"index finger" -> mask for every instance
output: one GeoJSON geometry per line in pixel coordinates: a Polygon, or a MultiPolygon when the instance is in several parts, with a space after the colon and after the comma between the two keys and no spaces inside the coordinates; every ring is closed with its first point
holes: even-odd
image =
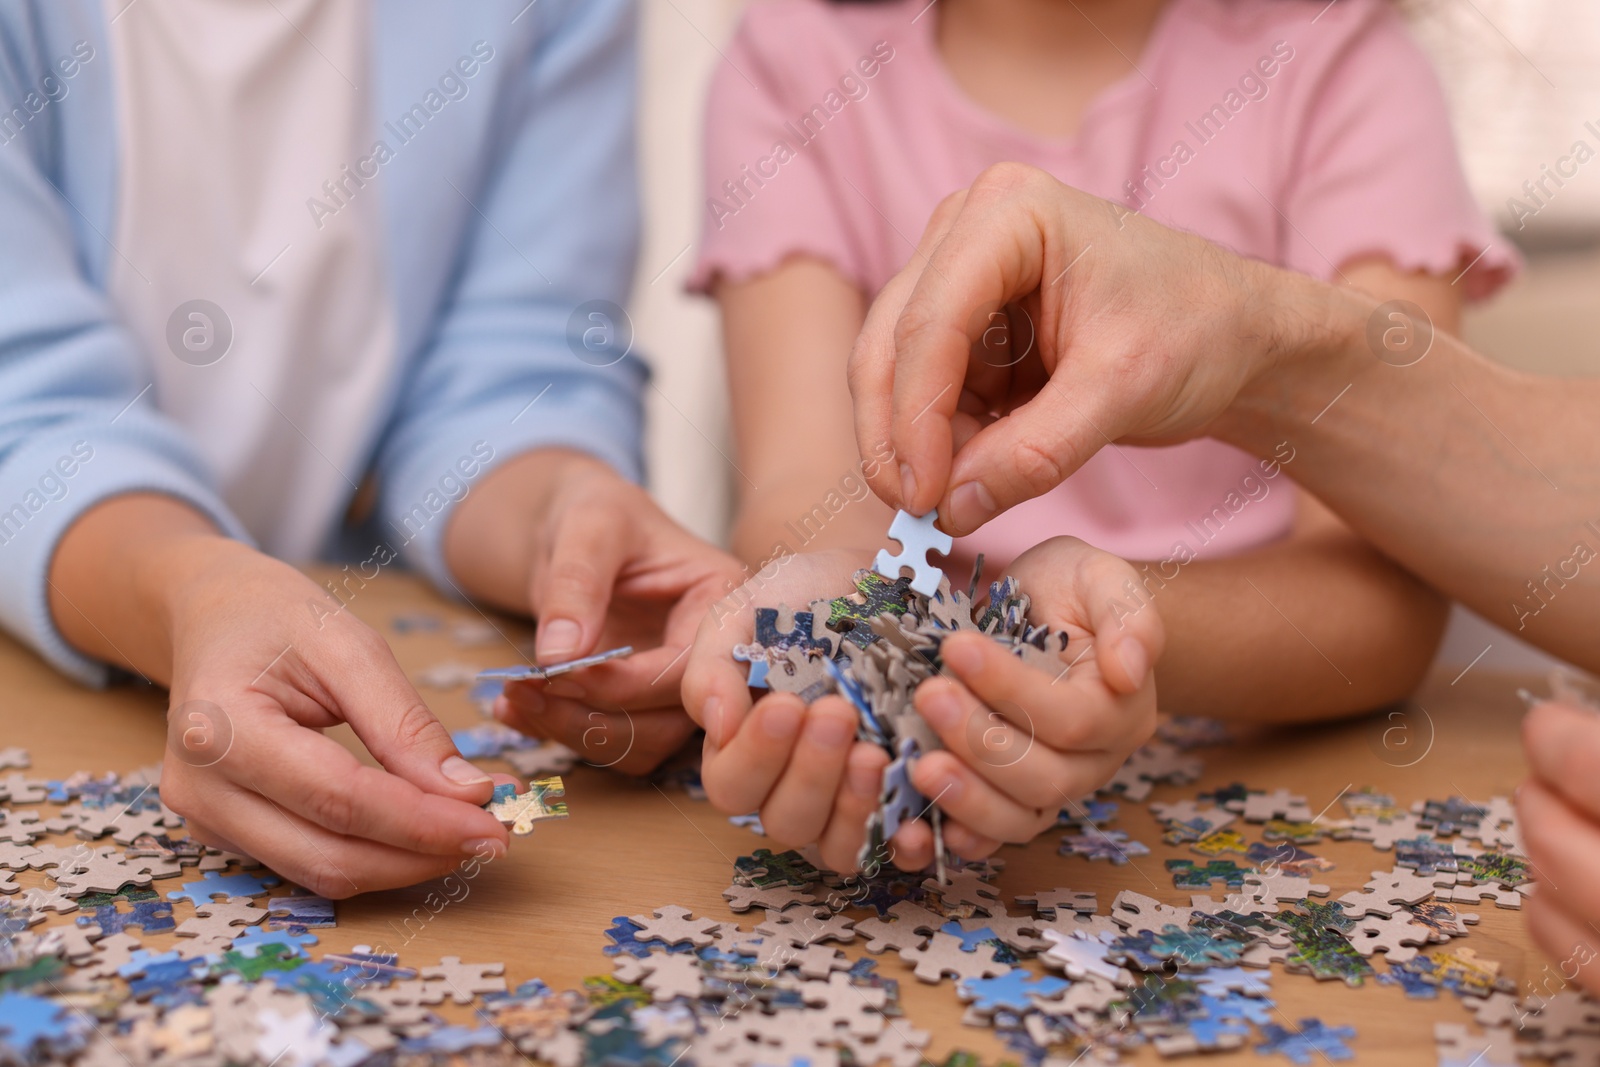
{"type": "Polygon", "coordinates": [[[914,514],[926,514],[945,496],[953,456],[951,423],[984,315],[1039,287],[1047,238],[1036,214],[1032,190],[1042,172],[1014,165],[993,167],[976,181],[944,234],[931,251],[893,327],[893,392],[890,440],[901,463],[910,469],[903,507],[914,514]]]}
{"type": "MultiPolygon", "coordinates": [[[[934,211],[912,258],[878,293],[871,305],[847,365],[847,379],[852,397],[859,455],[882,455],[882,445],[891,444],[896,376],[896,329],[905,307],[929,261],[929,256],[942,240],[954,222],[966,197],[965,189],[947,196],[934,211]]],[[[912,510],[901,473],[908,469],[903,458],[893,469],[887,464],[875,464],[862,472],[876,494],[887,503],[912,510]]]]}

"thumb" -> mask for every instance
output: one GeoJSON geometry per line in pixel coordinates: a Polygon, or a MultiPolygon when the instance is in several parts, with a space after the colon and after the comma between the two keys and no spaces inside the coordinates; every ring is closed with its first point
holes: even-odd
{"type": "Polygon", "coordinates": [[[1085,552],[1093,553],[1077,570],[1076,595],[1086,609],[1092,631],[1097,666],[1111,688],[1125,694],[1132,694],[1145,684],[1164,650],[1165,640],[1164,624],[1152,598],[1137,596],[1139,573],[1128,562],[1079,542],[1085,552]]]}
{"type": "Polygon", "coordinates": [[[376,632],[364,629],[350,640],[360,643],[355,647],[345,646],[336,662],[312,665],[339,712],[374,758],[390,772],[425,791],[478,805],[487,801],[492,791],[492,778],[461,756],[446,728],[437,719],[404,674],[385,641],[376,632]]]}
{"type": "Polygon", "coordinates": [[[625,530],[629,528],[629,518],[607,508],[581,508],[570,510],[558,525],[551,548],[534,576],[530,607],[536,619],[535,654],[540,663],[558,662],[591,653],[597,644],[608,609],[617,574],[626,559],[625,530]]]}
{"type": "Polygon", "coordinates": [[[973,435],[961,447],[952,464],[947,495],[939,504],[942,528],[956,536],[969,533],[1011,507],[1051,491],[1113,439],[1101,431],[1102,420],[1082,398],[1075,403],[1058,373],[1034,396],[973,435]]]}

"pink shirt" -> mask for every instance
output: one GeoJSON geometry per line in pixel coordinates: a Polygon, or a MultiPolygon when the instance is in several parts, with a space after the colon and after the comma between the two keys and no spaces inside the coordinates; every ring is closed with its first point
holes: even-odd
{"type": "MultiPolygon", "coordinates": [[[[1020,130],[968,98],[943,66],[935,38],[937,6],[916,17],[928,0],[836,5],[818,0],[755,0],[714,78],[708,108],[706,159],[707,216],[692,289],[703,291],[717,275],[738,280],[771,269],[793,254],[819,257],[872,295],[908,260],[936,203],[997,161],[1021,161],[1045,169],[1063,181],[1250,256],[1328,279],[1355,259],[1384,256],[1400,268],[1457,277],[1468,298],[1484,297],[1508,279],[1519,261],[1478,210],[1461,173],[1442,95],[1429,63],[1385,0],[1170,0],[1131,73],[1091,100],[1075,136],[1055,141],[1020,130]]],[[[1128,559],[1179,559],[1235,553],[1283,536],[1290,529],[1296,499],[1278,473],[1292,470],[1292,445],[1267,464],[1209,438],[1169,448],[1106,447],[1055,491],[1003,514],[957,545],[962,557],[982,550],[999,567],[1044,538],[1067,532],[1128,559]]]]}

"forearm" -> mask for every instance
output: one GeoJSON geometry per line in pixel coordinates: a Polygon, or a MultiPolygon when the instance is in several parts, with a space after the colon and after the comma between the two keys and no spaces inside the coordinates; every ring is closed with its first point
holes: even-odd
{"type": "Polygon", "coordinates": [[[883,545],[883,532],[893,518],[890,509],[865,489],[865,482],[856,477],[848,491],[835,484],[811,487],[792,484],[781,490],[747,494],[735,520],[731,536],[732,550],[745,564],[758,569],[774,557],[793,552],[839,549],[858,552],[868,557],[883,545]]]}
{"type": "Polygon", "coordinates": [[[250,548],[222,535],[205,515],[177,499],[156,494],[134,493],[109,499],[85,512],[69,529],[56,548],[49,570],[50,608],[55,625],[68,642],[86,655],[127,668],[163,685],[171,681],[173,656],[170,610],[179,576],[192,576],[232,552],[251,552],[250,548]]]}
{"type": "Polygon", "coordinates": [[[1285,295],[1260,326],[1276,352],[1214,429],[1215,435],[1261,455],[1285,440],[1296,449],[1295,478],[1376,547],[1446,594],[1541,647],[1589,668],[1600,666],[1600,648],[1592,639],[1600,620],[1600,381],[1536,378],[1490,363],[1447,334],[1436,334],[1426,356],[1406,367],[1378,359],[1366,338],[1378,301],[1349,291],[1335,291],[1281,271],[1259,282],[1285,295]]]}
{"type": "Polygon", "coordinates": [[[1447,615],[1447,604],[1435,592],[1347,532],[1298,538],[1238,557],[1141,565],[1143,596],[1161,613],[1168,642],[1156,673],[1161,708],[1169,712],[1266,721],[1314,720],[1364,711],[1400,699],[1414,690],[1432,661],[1447,615]]]}

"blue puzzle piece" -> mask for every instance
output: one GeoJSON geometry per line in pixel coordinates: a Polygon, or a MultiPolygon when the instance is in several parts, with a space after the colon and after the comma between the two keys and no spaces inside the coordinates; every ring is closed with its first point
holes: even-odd
{"type": "Polygon", "coordinates": [[[291,971],[270,971],[262,977],[284,988],[302,993],[309,997],[315,1010],[326,1017],[338,1016],[348,1009],[356,1014],[379,1015],[382,1011],[376,1004],[357,995],[359,990],[365,983],[360,972],[352,969],[342,969],[323,961],[303,965],[291,971]]]}
{"type": "Polygon", "coordinates": [[[261,926],[246,927],[243,933],[234,940],[233,948],[248,957],[255,957],[264,945],[276,944],[286,946],[292,955],[302,956],[306,955],[304,946],[317,943],[318,939],[315,935],[307,934],[302,927],[299,934],[287,929],[271,929],[261,926]]]}
{"type": "Polygon", "coordinates": [[[984,926],[970,932],[963,930],[959,922],[952,920],[941,927],[941,932],[948,934],[961,940],[961,950],[967,952],[975,952],[985,941],[998,941],[998,936],[991,928],[984,926]]]}
{"type": "Polygon", "coordinates": [[[1346,1061],[1354,1058],[1354,1052],[1344,1043],[1357,1035],[1353,1027],[1327,1027],[1317,1018],[1300,1019],[1298,1031],[1291,1031],[1277,1024],[1269,1024],[1260,1028],[1266,1040],[1256,1046],[1256,1052],[1261,1055],[1282,1054],[1301,1067],[1312,1064],[1314,1054],[1324,1059],[1346,1061]]]}
{"type": "Polygon", "coordinates": [[[687,942],[669,947],[660,939],[637,940],[636,933],[643,928],[622,915],[613,918],[613,926],[606,931],[606,936],[612,940],[613,944],[605,946],[602,951],[609,956],[625,954],[642,959],[654,952],[686,953],[693,950],[693,945],[687,942]]]}
{"type": "Polygon", "coordinates": [[[328,929],[337,927],[334,902],[316,895],[298,895],[270,898],[266,903],[269,916],[266,921],[269,928],[290,928],[302,932],[307,929],[328,929]]]}
{"type": "Polygon", "coordinates": [[[1201,993],[1200,1002],[1209,1018],[1220,1020],[1245,1021],[1261,1026],[1271,1022],[1276,1012],[1274,1002],[1268,999],[1236,993],[1221,997],[1201,993]]]}
{"type": "Polygon", "coordinates": [[[134,902],[130,905],[132,910],[127,912],[122,911],[114,904],[98,906],[91,914],[78,916],[76,921],[79,926],[97,925],[103,937],[123,932],[131,927],[140,929],[146,934],[170,931],[175,928],[172,903],[153,899],[134,902]]]}
{"type": "Polygon", "coordinates": [[[270,886],[279,884],[280,880],[277,876],[267,873],[259,877],[248,874],[223,875],[215,871],[208,871],[200,881],[184,882],[181,889],[167,893],[167,899],[173,901],[188,900],[197,907],[202,907],[216,897],[254,897],[266,894],[270,886]]]}
{"type": "MultiPolygon", "coordinates": [[[[198,982],[210,969],[210,961],[204,957],[190,960],[173,959],[147,962],[142,968],[142,976],[129,978],[129,990],[136,1000],[158,999],[163,1004],[173,1003],[174,998],[182,998],[187,994],[187,987],[198,982]]],[[[164,954],[176,957],[175,953],[164,954]]]]}
{"type": "Polygon", "coordinates": [[[466,759],[496,758],[506,751],[532,748],[536,743],[533,738],[498,723],[490,723],[451,732],[451,738],[460,754],[466,759]]]}
{"type": "Polygon", "coordinates": [[[0,993],[0,1058],[8,1061],[33,1062],[35,1051],[64,1052],[66,1045],[78,1039],[78,1025],[61,1004],[47,999],[16,992],[0,993]]]}
{"type": "Polygon", "coordinates": [[[998,977],[962,980],[957,988],[963,999],[970,1000],[979,1011],[988,1012],[1004,1009],[1021,1012],[1031,1007],[1031,996],[1049,997],[1067,988],[1069,982],[1049,976],[1035,977],[1024,969],[1016,968],[998,977]]]}

